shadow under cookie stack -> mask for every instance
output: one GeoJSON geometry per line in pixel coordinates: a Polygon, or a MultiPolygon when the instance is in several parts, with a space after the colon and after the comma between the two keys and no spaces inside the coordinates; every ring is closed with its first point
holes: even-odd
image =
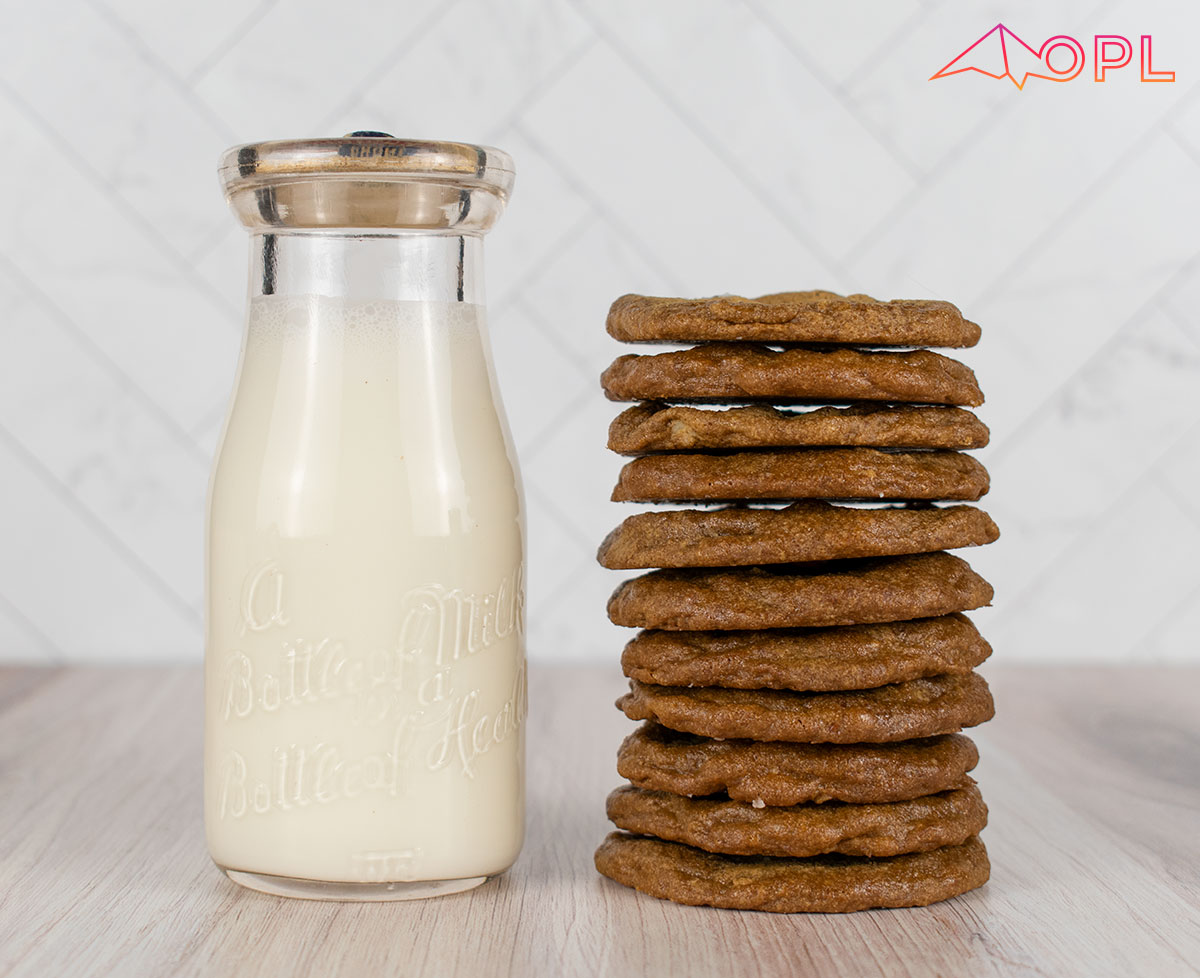
{"type": "Polygon", "coordinates": [[[961,502],[978,500],[988,489],[987,471],[964,451],[986,445],[989,430],[967,409],[984,401],[971,369],[926,347],[973,347],[980,330],[949,303],[808,292],[692,300],[623,296],[610,309],[607,329],[618,341],[697,345],[667,352],[621,356],[603,373],[603,388],[611,400],[640,402],[615,418],[608,448],[635,457],[622,469],[612,500],[691,506],[629,516],[602,544],[598,558],[605,568],[649,571],[618,586],[607,607],[612,622],[640,629],[621,656],[631,689],[616,705],[641,725],[620,747],[617,770],[629,783],[610,794],[607,813],[618,828],[596,851],[596,867],[605,876],[651,895],[688,904],[782,912],[836,912],[929,904],[983,885],[990,870],[979,835],[988,814],[969,772],[977,761],[976,747],[960,730],[990,719],[993,699],[975,669],[991,651],[964,612],[989,604],[993,589],[950,550],[992,542],[999,532],[985,512],[961,502]]]}

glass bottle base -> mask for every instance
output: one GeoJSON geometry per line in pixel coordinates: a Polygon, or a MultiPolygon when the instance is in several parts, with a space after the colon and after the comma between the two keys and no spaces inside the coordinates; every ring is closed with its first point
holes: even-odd
{"type": "Polygon", "coordinates": [[[460,893],[478,886],[491,877],[486,876],[458,879],[423,881],[365,882],[340,882],[303,879],[249,872],[219,867],[232,881],[247,888],[272,895],[303,899],[348,902],[376,902],[414,900],[460,893]]]}

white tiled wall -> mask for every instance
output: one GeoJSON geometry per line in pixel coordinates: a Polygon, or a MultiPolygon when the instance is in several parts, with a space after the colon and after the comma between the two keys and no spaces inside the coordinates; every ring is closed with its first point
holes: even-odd
{"type": "Polygon", "coordinates": [[[985,328],[983,343],[964,354],[985,385],[994,489],[984,503],[1005,531],[1000,543],[970,557],[997,588],[997,606],[977,616],[1005,659],[1200,659],[1200,510],[1192,492],[1200,478],[1200,65],[1195,45],[1200,7],[1163,0],[941,0],[682,0],[648,3],[637,0],[261,0],[257,3],[67,0],[0,5],[0,660],[197,659],[201,640],[201,524],[206,475],[237,353],[246,245],[216,190],[215,156],[233,142],[380,127],[399,134],[495,143],[515,155],[520,176],[512,207],[487,244],[497,362],[525,472],[530,507],[530,652],[541,659],[615,658],[623,637],[604,620],[603,601],[618,577],[594,565],[594,546],[626,511],[606,500],[619,463],[602,449],[614,407],[599,394],[596,375],[619,350],[602,331],[607,303],[624,291],[690,295],[811,287],[952,299],[985,328]],[[979,76],[926,79],[999,19],[1034,44],[1053,34],[1153,33],[1157,66],[1177,69],[1176,84],[1138,84],[1135,66],[1103,84],[1031,82],[1025,91],[979,76]]]}

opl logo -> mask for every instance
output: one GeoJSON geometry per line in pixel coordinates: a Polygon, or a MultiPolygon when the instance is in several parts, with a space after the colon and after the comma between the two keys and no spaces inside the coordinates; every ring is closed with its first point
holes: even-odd
{"type": "MultiPolygon", "coordinates": [[[[1084,46],[1070,35],[1056,35],[1047,39],[1036,50],[1001,23],[995,26],[929,79],[933,80],[973,70],[996,79],[1007,77],[1021,90],[1031,77],[1060,82],[1071,81],[1083,72],[1086,61],[1084,46]]],[[[1121,34],[1094,34],[1093,49],[1094,81],[1104,82],[1109,71],[1129,65],[1135,52],[1132,42],[1121,34]]],[[[1156,71],[1152,65],[1152,35],[1140,35],[1140,81],[1145,82],[1175,82],[1175,71],[1156,71]]]]}

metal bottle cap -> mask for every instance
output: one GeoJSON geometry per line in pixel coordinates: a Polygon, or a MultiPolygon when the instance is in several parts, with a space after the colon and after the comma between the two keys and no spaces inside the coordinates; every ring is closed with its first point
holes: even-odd
{"type": "Polygon", "coordinates": [[[241,223],[252,230],[337,228],[443,230],[459,233],[482,233],[492,226],[503,210],[513,187],[515,173],[512,158],[497,148],[454,142],[401,139],[380,132],[358,131],[339,138],[272,141],[237,146],[225,151],[219,163],[219,174],[226,197],[241,223]]]}

